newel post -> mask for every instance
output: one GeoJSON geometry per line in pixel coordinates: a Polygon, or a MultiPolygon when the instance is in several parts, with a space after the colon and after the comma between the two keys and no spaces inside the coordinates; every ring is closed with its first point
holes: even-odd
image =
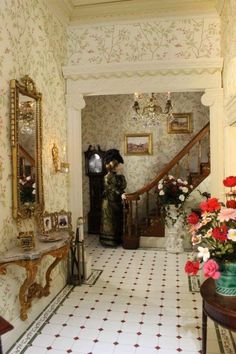
{"type": "Polygon", "coordinates": [[[201,99],[203,105],[209,106],[210,112],[210,152],[211,174],[210,192],[212,197],[216,197],[222,200],[224,193],[223,181],[225,172],[224,149],[225,151],[224,126],[224,117],[223,94],[223,89],[219,88],[220,89],[206,89],[201,99]]]}

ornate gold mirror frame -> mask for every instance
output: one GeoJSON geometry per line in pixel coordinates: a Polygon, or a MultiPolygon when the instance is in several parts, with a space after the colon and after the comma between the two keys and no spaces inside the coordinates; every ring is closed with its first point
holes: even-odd
{"type": "Polygon", "coordinates": [[[30,217],[37,212],[41,212],[44,208],[42,172],[42,138],[41,115],[41,106],[42,94],[36,91],[35,83],[30,77],[26,75],[20,81],[14,80],[10,80],[10,102],[11,136],[12,158],[12,178],[13,200],[13,217],[17,219],[30,217]]]}

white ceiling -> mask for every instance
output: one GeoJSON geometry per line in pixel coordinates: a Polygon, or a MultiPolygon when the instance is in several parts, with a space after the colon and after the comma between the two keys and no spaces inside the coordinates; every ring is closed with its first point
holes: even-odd
{"type": "Polygon", "coordinates": [[[58,12],[60,11],[64,16],[67,16],[67,20],[71,23],[77,23],[79,24],[123,20],[127,20],[141,18],[180,16],[207,14],[216,14],[221,12],[225,0],[48,0],[51,6],[58,12]]]}

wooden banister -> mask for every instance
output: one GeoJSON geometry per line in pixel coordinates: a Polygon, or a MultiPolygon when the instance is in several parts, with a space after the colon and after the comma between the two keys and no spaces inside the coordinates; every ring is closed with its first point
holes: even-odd
{"type": "Polygon", "coordinates": [[[161,171],[157,174],[153,180],[144,186],[133,193],[129,194],[126,194],[126,199],[129,200],[135,200],[139,198],[138,197],[146,192],[150,191],[168,172],[194,147],[194,145],[200,141],[209,133],[210,129],[210,123],[207,123],[199,132],[199,133],[195,135],[193,139],[171,160],[167,165],[163,167],[161,171]]]}
{"type": "Polygon", "coordinates": [[[31,166],[35,166],[35,160],[20,144],[19,147],[19,152],[21,156],[25,158],[30,162],[31,166]]]}
{"type": "MultiPolygon", "coordinates": [[[[124,227],[123,248],[137,248],[139,243],[140,230],[139,223],[138,201],[141,199],[141,195],[146,194],[145,214],[146,226],[149,226],[149,211],[150,213],[149,204],[150,197],[149,193],[152,189],[156,187],[159,181],[164,177],[169,174],[172,169],[175,168],[175,172],[176,178],[181,177],[179,176],[180,168],[184,166],[184,161],[182,161],[182,165],[179,164],[182,158],[186,157],[187,161],[187,166],[184,168],[189,177],[189,181],[191,181],[190,160],[190,150],[198,144],[197,168],[201,173],[202,157],[202,141],[205,137],[209,136],[210,128],[210,123],[207,123],[192,139],[171,161],[164,166],[161,170],[149,183],[145,185],[141,188],[134,192],[125,194],[126,198],[124,202],[127,207],[124,207],[124,227]]],[[[160,217],[160,212],[158,202],[157,204],[156,215],[160,217]]],[[[199,179],[194,185],[197,185],[202,181],[199,179]]],[[[205,174],[203,178],[207,177],[205,174]]],[[[208,161],[209,159],[209,153],[208,155],[208,161]]],[[[143,196],[142,199],[145,199],[143,196]]]]}

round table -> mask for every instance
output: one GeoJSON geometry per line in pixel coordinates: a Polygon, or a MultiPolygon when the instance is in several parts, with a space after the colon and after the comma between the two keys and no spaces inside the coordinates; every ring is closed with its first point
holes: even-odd
{"type": "Polygon", "coordinates": [[[227,329],[232,331],[236,331],[236,296],[226,296],[220,295],[215,292],[215,283],[213,279],[209,278],[202,284],[200,288],[200,292],[202,297],[202,354],[207,354],[207,316],[211,318],[215,322],[221,326],[227,329]]]}

